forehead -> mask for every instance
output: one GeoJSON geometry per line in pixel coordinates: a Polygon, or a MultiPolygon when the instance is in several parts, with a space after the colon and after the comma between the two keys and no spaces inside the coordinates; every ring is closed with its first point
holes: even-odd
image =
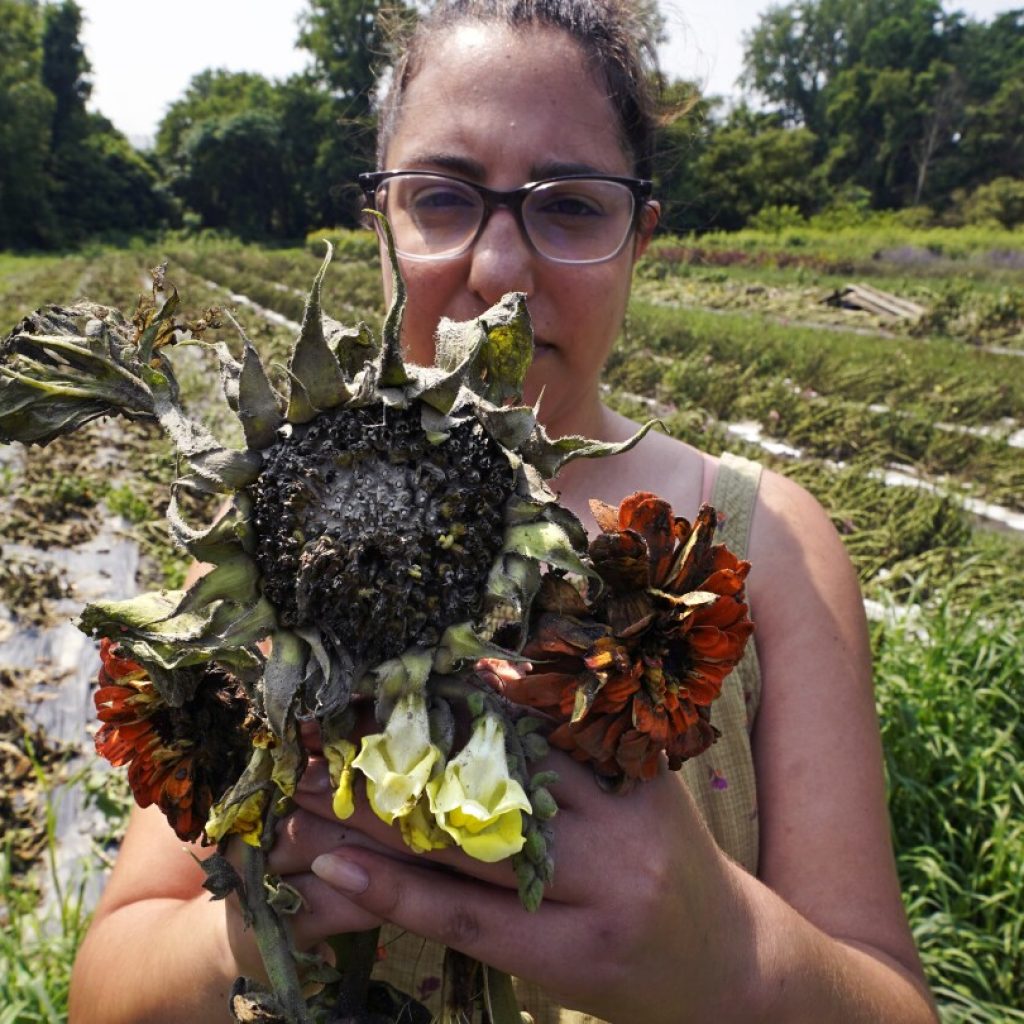
{"type": "Polygon", "coordinates": [[[407,86],[385,161],[388,167],[445,167],[480,176],[496,187],[577,169],[614,174],[632,174],[632,164],[621,141],[618,115],[602,83],[588,67],[582,49],[564,31],[536,25],[515,29],[503,25],[470,23],[429,42],[418,71],[407,86]]]}

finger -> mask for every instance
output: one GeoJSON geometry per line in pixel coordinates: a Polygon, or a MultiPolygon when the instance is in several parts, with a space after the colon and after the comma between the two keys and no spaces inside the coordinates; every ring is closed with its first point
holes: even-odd
{"type": "Polygon", "coordinates": [[[319,723],[314,719],[304,719],[299,722],[299,730],[300,740],[303,746],[309,751],[314,754],[319,754],[322,750],[321,734],[319,723]]]}
{"type": "Polygon", "coordinates": [[[514,663],[504,659],[488,658],[482,658],[475,663],[474,670],[478,676],[499,692],[503,692],[504,683],[522,679],[533,666],[528,662],[514,663]]]}
{"type": "MultiPolygon", "coordinates": [[[[286,878],[287,883],[298,892],[301,903],[300,908],[295,914],[285,915],[284,920],[297,949],[304,951],[314,949],[332,935],[375,928],[382,923],[379,918],[352,902],[323,882],[310,872],[286,878]]],[[[223,902],[228,941],[238,968],[242,974],[262,979],[266,977],[254,930],[246,921],[237,895],[233,895],[223,902]]]]}
{"type": "Polygon", "coordinates": [[[312,813],[300,807],[292,812],[278,824],[274,843],[268,855],[267,866],[271,874],[286,875],[306,871],[316,856],[346,845],[359,845],[396,855],[414,857],[410,851],[396,851],[355,827],[350,823],[312,813]]]}
{"type": "Polygon", "coordinates": [[[315,860],[313,870],[325,883],[373,915],[423,937],[441,943],[515,975],[531,978],[543,984],[551,975],[552,963],[564,958],[565,950],[579,946],[575,932],[579,925],[581,911],[546,901],[534,914],[525,911],[514,893],[450,873],[429,872],[415,865],[399,863],[366,850],[350,849],[338,854],[325,855],[315,860]]]}
{"type": "Polygon", "coordinates": [[[469,858],[455,847],[427,854],[413,852],[407,845],[397,825],[389,825],[375,815],[362,792],[356,794],[356,809],[347,819],[340,820],[334,816],[329,797],[322,793],[297,791],[294,798],[297,808],[278,824],[276,840],[267,860],[271,871],[279,874],[306,871],[317,856],[348,846],[360,846],[406,862],[413,862],[436,869],[451,867],[477,878],[509,888],[515,888],[516,882],[510,863],[488,864],[469,858]]]}
{"type": "Polygon", "coordinates": [[[317,794],[331,794],[333,790],[329,775],[327,760],[321,756],[311,755],[308,760],[305,768],[297,783],[297,790],[304,793],[317,794]]]}

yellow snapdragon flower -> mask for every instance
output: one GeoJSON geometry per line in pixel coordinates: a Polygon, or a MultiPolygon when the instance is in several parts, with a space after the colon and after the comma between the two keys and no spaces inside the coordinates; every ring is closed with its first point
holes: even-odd
{"type": "Polygon", "coordinates": [[[340,739],[332,743],[325,744],[323,752],[327,760],[330,780],[335,789],[332,806],[335,816],[343,820],[351,816],[354,810],[353,784],[354,764],[357,748],[353,742],[345,739],[340,739]]]}
{"type": "Polygon", "coordinates": [[[453,839],[439,827],[430,809],[428,797],[424,794],[409,813],[397,820],[405,843],[417,854],[445,848],[454,845],[453,839]]]}
{"type": "Polygon", "coordinates": [[[531,812],[531,804],[520,783],[508,774],[503,727],[497,718],[483,715],[476,723],[469,741],[457,757],[448,763],[443,774],[428,783],[427,790],[430,806],[438,825],[470,856],[485,862],[496,862],[518,852],[524,844],[522,812],[531,812]]]}
{"type": "Polygon", "coordinates": [[[367,795],[372,808],[379,818],[389,824],[413,811],[425,789],[436,764],[442,759],[441,750],[430,740],[427,710],[422,693],[416,692],[401,697],[396,704],[384,732],[363,737],[360,751],[351,764],[366,777],[367,795]]]}

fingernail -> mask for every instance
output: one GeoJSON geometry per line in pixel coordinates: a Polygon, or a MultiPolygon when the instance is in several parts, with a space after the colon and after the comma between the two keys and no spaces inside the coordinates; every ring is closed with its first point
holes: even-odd
{"type": "Polygon", "coordinates": [[[312,872],[328,884],[342,892],[355,895],[365,892],[369,884],[369,875],[362,867],[349,860],[327,854],[318,856],[311,864],[312,872]]]}

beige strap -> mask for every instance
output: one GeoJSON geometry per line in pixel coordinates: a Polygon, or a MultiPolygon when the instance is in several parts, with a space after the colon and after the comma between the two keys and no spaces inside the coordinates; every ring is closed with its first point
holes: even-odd
{"type": "Polygon", "coordinates": [[[739,558],[747,558],[751,524],[762,470],[762,465],[745,458],[724,452],[720,458],[712,503],[721,516],[717,532],[719,541],[726,544],[739,558]]]}

